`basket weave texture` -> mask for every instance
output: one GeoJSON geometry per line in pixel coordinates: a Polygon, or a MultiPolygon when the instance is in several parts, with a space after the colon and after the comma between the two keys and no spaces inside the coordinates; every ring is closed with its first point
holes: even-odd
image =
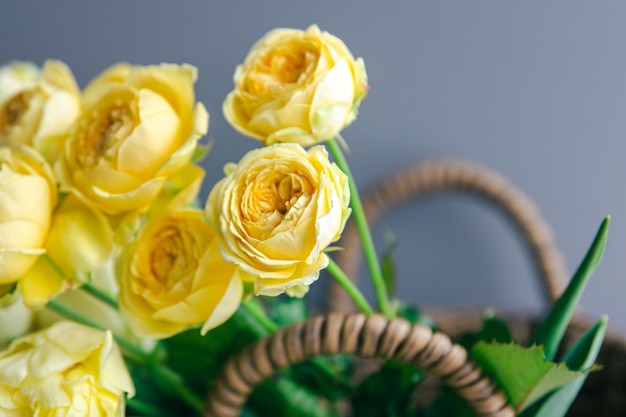
{"type": "MultiPolygon", "coordinates": [[[[208,397],[204,417],[239,417],[242,408],[255,386],[281,369],[319,355],[351,354],[365,358],[394,359],[426,370],[457,391],[480,416],[498,417],[515,416],[503,395],[468,357],[467,352],[449,339],[478,328],[482,320],[483,309],[456,311],[437,309],[428,311],[444,333],[434,333],[428,328],[398,319],[389,320],[379,315],[368,316],[354,312],[355,306],[343,290],[332,281],[329,296],[330,314],[314,318],[284,329],[246,348],[227,363],[220,378],[214,384],[208,397]]],[[[400,203],[439,191],[457,191],[468,192],[488,201],[504,212],[527,243],[543,284],[547,301],[554,301],[565,288],[568,278],[563,258],[549,226],[531,199],[497,172],[468,161],[454,160],[437,160],[408,167],[384,181],[369,193],[363,201],[366,214],[371,225],[400,203]]],[[[592,373],[568,416],[574,417],[594,415],[609,417],[626,416],[626,340],[622,334],[612,331],[607,336],[598,360],[607,367],[603,371],[592,373]]],[[[344,250],[338,253],[337,263],[356,283],[361,259],[361,248],[356,229],[351,223],[346,229],[340,243],[344,250]]],[[[508,321],[516,338],[522,341],[531,333],[537,322],[534,317],[507,314],[503,317],[508,321]]],[[[579,313],[574,318],[567,335],[565,344],[579,336],[594,321],[587,315],[579,313]]]]}
{"type": "MultiPolygon", "coordinates": [[[[364,196],[363,205],[370,227],[407,201],[413,201],[442,192],[467,193],[487,202],[503,213],[518,232],[527,245],[542,284],[546,301],[550,303],[557,299],[566,286],[569,279],[562,253],[555,241],[551,228],[533,201],[520,189],[496,171],[470,161],[453,159],[427,161],[404,168],[382,181],[364,196]]],[[[580,417],[593,415],[607,417],[626,417],[626,334],[609,328],[597,362],[605,367],[601,371],[591,373],[567,416],[580,417]]],[[[454,339],[464,333],[480,328],[484,313],[484,308],[477,308],[457,310],[430,307],[427,312],[436,322],[439,329],[454,339]]],[[[352,280],[358,281],[362,253],[358,234],[355,225],[350,223],[344,232],[340,245],[345,249],[338,253],[337,262],[352,280]]],[[[508,323],[517,341],[526,341],[538,324],[538,317],[512,312],[497,312],[508,323]]],[[[579,309],[571,322],[562,347],[567,347],[594,323],[597,319],[579,309]]],[[[333,280],[330,284],[329,307],[331,311],[353,311],[355,307],[351,300],[333,280]]]]}
{"type": "Polygon", "coordinates": [[[227,364],[221,377],[213,388],[209,396],[204,417],[235,417],[240,415],[242,407],[255,386],[279,370],[307,359],[320,355],[353,354],[364,358],[391,359],[415,366],[441,378],[444,383],[453,388],[464,398],[477,415],[483,417],[513,417],[515,412],[507,405],[506,398],[488,378],[482,375],[480,369],[468,359],[465,349],[451,342],[447,336],[441,333],[433,333],[427,326],[413,325],[402,319],[389,320],[380,315],[346,314],[337,313],[317,317],[284,329],[247,348],[227,364]]]}

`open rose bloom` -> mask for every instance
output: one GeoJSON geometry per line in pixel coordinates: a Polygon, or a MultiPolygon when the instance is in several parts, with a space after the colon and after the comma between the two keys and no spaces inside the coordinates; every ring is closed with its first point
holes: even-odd
{"type": "Polygon", "coordinates": [[[51,60],[45,62],[41,69],[30,62],[14,62],[0,68],[0,145],[25,145],[32,146],[50,161],[56,160],[61,151],[62,143],[68,131],[77,118],[81,108],[80,92],[70,69],[63,62],[51,60]]]}
{"type": "MultiPolygon", "coordinates": [[[[239,131],[262,140],[264,145],[226,166],[226,175],[210,191],[204,208],[198,200],[205,171],[197,162],[203,151],[198,142],[208,131],[209,114],[195,96],[196,68],[187,64],[132,65],[123,63],[110,66],[80,91],[67,65],[50,60],[41,69],[31,64],[13,63],[0,70],[0,308],[20,300],[3,318],[16,324],[0,333],[0,343],[14,339],[0,355],[0,416],[122,417],[127,406],[137,412],[163,416],[160,406],[171,400],[200,413],[202,408],[184,371],[169,368],[176,358],[199,351],[201,345],[214,346],[248,331],[252,319],[255,338],[274,327],[255,296],[303,296],[330,261],[327,253],[338,240],[351,213],[349,179],[330,158],[323,142],[332,138],[353,121],[368,88],[363,60],[354,58],[342,41],[312,25],[306,31],[283,29],[272,31],[256,44],[235,75],[236,88],[224,102],[225,117],[239,131]],[[131,374],[151,389],[146,397],[130,398],[134,392],[131,374]],[[219,337],[221,325],[244,326],[219,337]],[[32,326],[52,325],[40,331],[28,333],[32,326]],[[147,403],[162,395],[165,399],[158,406],[147,403]],[[121,352],[134,364],[126,369],[121,352]],[[75,320],[58,322],[61,316],[75,320]]],[[[214,354],[225,358],[237,349],[231,345],[214,354]]]]}
{"type": "Polygon", "coordinates": [[[124,413],[125,394],[134,395],[134,386],[110,332],[103,332],[70,322],[61,322],[43,331],[30,334],[14,341],[7,350],[0,352],[0,415],[7,417],[46,416],[85,417],[122,417],[124,413]]]}
{"type": "Polygon", "coordinates": [[[206,133],[208,126],[208,114],[201,103],[196,103],[193,88],[196,77],[196,68],[186,65],[180,66],[165,64],[157,66],[135,67],[125,64],[119,64],[106,71],[89,84],[83,95],[83,109],[65,144],[64,157],[57,168],[63,191],[70,191],[108,215],[115,215],[136,211],[146,211],[159,194],[168,179],[189,163],[199,139],[206,133]]]}
{"type": "Polygon", "coordinates": [[[249,152],[237,165],[227,166],[228,175],[212,189],[206,205],[206,218],[210,226],[215,229],[221,239],[220,250],[224,259],[238,264],[254,281],[256,294],[275,295],[285,292],[301,296],[308,290],[308,286],[318,278],[320,270],[327,266],[328,258],[324,251],[339,238],[350,213],[348,179],[337,167],[328,160],[328,155],[323,146],[316,146],[307,151],[298,144],[278,144],[249,152]]]}
{"type": "Polygon", "coordinates": [[[221,324],[233,314],[240,304],[243,291],[243,286],[238,269],[234,263],[224,261],[217,250],[218,242],[214,232],[202,221],[202,210],[179,210],[155,219],[144,228],[133,244],[127,246],[117,265],[117,273],[120,283],[120,306],[122,314],[130,326],[143,336],[154,338],[164,338],[180,332],[194,325],[202,325],[202,334],[221,324]]]}

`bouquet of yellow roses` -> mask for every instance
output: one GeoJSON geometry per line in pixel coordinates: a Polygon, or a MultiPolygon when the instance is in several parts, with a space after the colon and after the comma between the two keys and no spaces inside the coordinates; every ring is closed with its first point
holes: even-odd
{"type": "MultiPolygon", "coordinates": [[[[16,61],[0,68],[0,291],[1,343],[9,344],[0,354],[0,416],[122,416],[221,415],[206,398],[229,358],[282,327],[309,319],[304,296],[325,268],[346,290],[364,315],[430,330],[418,310],[392,302],[357,192],[342,150],[341,130],[356,119],[359,106],[369,90],[365,67],[338,38],[313,26],[305,30],[275,29],[260,39],[234,73],[235,89],[224,99],[223,114],[234,128],[264,144],[224,168],[225,177],[213,186],[203,208],[197,198],[205,172],[198,164],[209,148],[199,142],[208,130],[209,114],[193,93],[197,72],[191,65],[113,65],[80,90],[66,64],[50,60],[41,67],[16,61]],[[378,313],[330,257],[351,214],[359,229],[376,294],[378,313]]],[[[586,282],[600,260],[606,239],[608,217],[567,289],[525,348],[512,342],[504,324],[491,317],[469,347],[472,357],[497,384],[491,391],[504,391],[505,402],[490,415],[564,416],[594,362],[606,328],[606,319],[601,320],[560,358],[565,365],[553,363],[561,339],[586,282]]],[[[473,407],[449,390],[427,408],[417,409],[412,395],[426,374],[415,367],[390,361],[363,382],[350,378],[357,363],[348,354],[309,360],[283,371],[255,391],[243,411],[244,415],[337,416],[345,403],[352,401],[354,413],[361,416],[471,415],[473,407]]]]}

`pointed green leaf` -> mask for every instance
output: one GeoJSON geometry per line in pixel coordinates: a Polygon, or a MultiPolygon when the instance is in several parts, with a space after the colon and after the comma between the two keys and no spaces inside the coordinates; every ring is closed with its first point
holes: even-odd
{"type": "Polygon", "coordinates": [[[608,317],[603,315],[600,320],[579,338],[573,346],[567,351],[563,357],[563,361],[567,364],[570,369],[578,371],[588,369],[594,364],[599,352],[605,336],[608,324],[608,317]]]}
{"type": "MultiPolygon", "coordinates": [[[[577,341],[564,356],[565,363],[573,370],[585,370],[592,367],[599,353],[606,331],[608,320],[605,316],[582,336],[577,341]]],[[[547,395],[546,397],[524,412],[520,417],[564,417],[568,411],[579,392],[587,377],[587,373],[578,377],[573,381],[561,388],[547,395]]]]}
{"type": "Polygon", "coordinates": [[[507,397],[511,405],[519,412],[529,406],[549,392],[562,387],[584,373],[570,371],[565,364],[556,364],[545,360],[542,346],[535,346],[528,348],[512,344],[487,343],[481,341],[476,344],[472,351],[472,355],[486,373],[492,376],[507,397]]]}
{"type": "Polygon", "coordinates": [[[535,344],[544,346],[546,359],[551,360],[555,357],[557,350],[571,318],[587,283],[591,275],[597,267],[602,257],[605,248],[610,220],[610,216],[607,216],[602,223],[590,248],[566,289],[559,299],[557,300],[545,319],[536,331],[530,341],[530,345],[535,344]]]}

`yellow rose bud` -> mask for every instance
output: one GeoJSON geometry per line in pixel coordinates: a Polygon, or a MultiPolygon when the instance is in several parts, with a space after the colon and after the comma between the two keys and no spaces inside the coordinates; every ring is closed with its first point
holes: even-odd
{"type": "Polygon", "coordinates": [[[85,90],[83,97],[84,108],[66,143],[64,161],[58,166],[63,190],[74,192],[107,214],[114,215],[134,211],[145,211],[160,192],[167,178],[186,165],[191,158],[198,141],[206,133],[208,126],[208,114],[201,103],[195,103],[193,87],[196,77],[196,68],[187,65],[179,66],[168,64],[155,66],[135,67],[125,64],[118,64],[97,77],[85,90]]]}
{"type": "Polygon", "coordinates": [[[0,416],[52,416],[93,417],[124,417],[125,394],[134,395],[134,386],[110,331],[104,332],[92,329],[69,321],[60,322],[45,330],[27,335],[12,342],[7,350],[0,352],[0,416]]]}
{"type": "Polygon", "coordinates": [[[276,295],[286,291],[291,294],[301,296],[306,292],[307,286],[317,279],[321,269],[327,267],[328,259],[323,251],[339,238],[350,212],[348,180],[335,164],[330,162],[324,146],[316,146],[307,151],[297,144],[279,144],[248,152],[236,166],[227,166],[228,174],[211,191],[206,206],[206,220],[221,238],[220,251],[224,259],[236,263],[246,272],[255,278],[255,290],[257,294],[276,295]]]}
{"type": "Polygon", "coordinates": [[[70,69],[61,61],[46,61],[41,69],[32,63],[24,62],[14,62],[0,68],[0,145],[29,145],[41,152],[48,160],[53,161],[58,157],[63,139],[78,115],[81,107],[80,92],[70,69]]]}
{"type": "Polygon", "coordinates": [[[31,309],[42,309],[48,301],[62,292],[71,288],[77,284],[89,280],[88,275],[105,264],[109,259],[113,251],[113,232],[105,216],[100,212],[85,204],[75,196],[69,194],[54,212],[45,246],[46,255],[38,259],[33,266],[20,278],[19,287],[25,303],[31,309]]]}
{"type": "Polygon", "coordinates": [[[234,77],[235,88],[227,97],[223,105],[223,112],[230,124],[243,134],[260,140],[267,145],[279,142],[297,143],[306,146],[331,139],[355,119],[360,103],[364,98],[368,88],[363,59],[354,59],[351,53],[341,40],[313,25],[305,31],[290,29],[276,29],[269,32],[253,46],[242,64],[237,67],[234,77]]]}
{"type": "Polygon", "coordinates": [[[118,262],[118,275],[120,282],[119,304],[122,315],[137,333],[146,337],[165,338],[203,322],[202,333],[226,321],[238,308],[244,290],[236,265],[223,261],[217,249],[218,242],[212,230],[203,222],[201,210],[180,210],[151,220],[140,233],[136,241],[127,247],[118,262]]]}
{"type": "Polygon", "coordinates": [[[0,147],[0,285],[7,284],[15,282],[30,269],[39,256],[45,252],[44,248],[50,225],[52,211],[56,203],[57,194],[55,181],[49,166],[42,156],[33,149],[25,146],[15,147],[0,147]]]}

